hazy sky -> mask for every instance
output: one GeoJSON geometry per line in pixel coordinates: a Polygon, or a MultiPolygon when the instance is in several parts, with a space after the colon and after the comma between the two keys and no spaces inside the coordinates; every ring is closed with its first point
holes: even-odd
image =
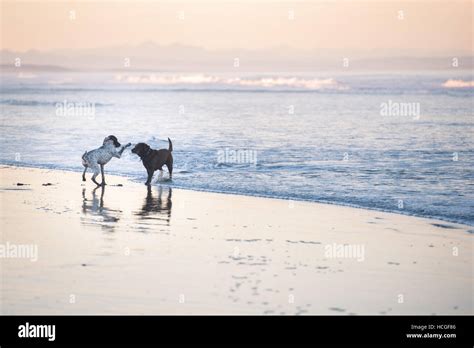
{"type": "Polygon", "coordinates": [[[119,45],[135,45],[150,41],[160,44],[176,43],[199,46],[211,49],[252,49],[285,46],[300,49],[318,49],[325,48],[357,51],[397,49],[402,54],[452,54],[472,51],[473,2],[454,0],[432,1],[316,1],[294,2],[244,1],[216,1],[212,2],[194,1],[177,2],[165,1],[123,1],[119,2],[101,1],[76,2],[40,1],[31,2],[2,0],[2,33],[1,48],[22,51],[30,49],[48,50],[58,48],[88,48],[119,45]]]}

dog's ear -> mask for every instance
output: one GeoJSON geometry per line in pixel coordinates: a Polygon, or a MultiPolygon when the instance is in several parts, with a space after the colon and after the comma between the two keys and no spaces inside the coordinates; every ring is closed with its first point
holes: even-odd
{"type": "Polygon", "coordinates": [[[114,135],[110,135],[108,136],[109,140],[113,141],[114,146],[116,147],[120,147],[121,145],[118,141],[117,137],[114,136],[114,135]]]}
{"type": "Polygon", "coordinates": [[[104,145],[110,142],[111,143],[116,147],[120,147],[121,145],[118,141],[118,140],[114,135],[110,135],[105,138],[104,137],[103,145],[104,145]]]}
{"type": "Polygon", "coordinates": [[[147,144],[143,143],[139,143],[135,145],[135,146],[132,150],[132,152],[137,154],[141,156],[145,154],[148,151],[149,147],[147,144]]]}
{"type": "Polygon", "coordinates": [[[150,146],[149,145],[145,143],[141,143],[141,155],[144,156],[146,155],[150,148],[150,146]]]}

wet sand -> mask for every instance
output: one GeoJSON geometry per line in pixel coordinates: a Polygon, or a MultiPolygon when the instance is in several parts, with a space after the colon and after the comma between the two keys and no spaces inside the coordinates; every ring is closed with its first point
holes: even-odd
{"type": "Polygon", "coordinates": [[[33,245],[37,247],[37,260],[9,256],[1,258],[1,314],[344,314],[473,314],[473,227],[441,221],[332,205],[182,190],[170,187],[167,182],[156,183],[150,188],[125,178],[108,175],[105,189],[95,187],[90,180],[81,182],[81,173],[2,166],[0,170],[0,212],[1,242],[3,246],[33,245]]]}

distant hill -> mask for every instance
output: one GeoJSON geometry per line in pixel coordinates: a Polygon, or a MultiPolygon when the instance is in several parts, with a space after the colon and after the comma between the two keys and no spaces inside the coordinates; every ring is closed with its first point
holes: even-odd
{"type": "MultiPolygon", "coordinates": [[[[21,71],[24,72],[60,72],[71,71],[71,69],[66,68],[58,66],[50,65],[44,65],[26,64],[22,64],[21,67],[21,71]]],[[[18,72],[20,69],[12,64],[1,64],[0,67],[0,71],[5,72],[18,72]]]]}
{"type": "Polygon", "coordinates": [[[200,47],[176,44],[170,45],[159,45],[152,42],[146,42],[140,45],[102,47],[86,49],[39,51],[31,50],[24,52],[16,52],[8,50],[0,50],[0,61],[4,72],[14,71],[15,58],[21,58],[22,68],[34,71],[47,71],[88,70],[97,71],[124,70],[171,71],[226,72],[239,71],[278,72],[344,70],[343,61],[347,57],[349,64],[349,70],[355,71],[432,70],[452,69],[453,58],[457,59],[459,69],[470,69],[474,67],[472,53],[459,53],[448,56],[434,55],[430,57],[420,56],[410,56],[409,52],[396,50],[374,50],[346,56],[345,50],[296,50],[289,47],[280,47],[258,50],[225,50],[213,51],[200,47]]]}

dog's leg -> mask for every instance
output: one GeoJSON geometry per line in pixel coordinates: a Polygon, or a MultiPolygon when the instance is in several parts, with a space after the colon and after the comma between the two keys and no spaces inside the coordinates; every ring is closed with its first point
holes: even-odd
{"type": "Polygon", "coordinates": [[[121,150],[117,152],[114,156],[118,158],[121,158],[121,156],[123,152],[127,147],[131,146],[131,143],[129,143],[127,144],[121,148],[121,150]]]}
{"type": "Polygon", "coordinates": [[[152,169],[148,168],[145,169],[147,169],[148,177],[146,182],[145,185],[150,185],[153,175],[154,171],[152,169]]]}
{"type": "Polygon", "coordinates": [[[101,169],[102,181],[101,185],[104,186],[106,185],[105,181],[104,170],[104,166],[102,163],[100,166],[101,169]]]}
{"type": "Polygon", "coordinates": [[[82,177],[82,181],[86,181],[86,179],[85,175],[88,167],[87,166],[83,166],[85,167],[83,173],[82,177]]]}
{"type": "Polygon", "coordinates": [[[96,181],[96,177],[99,175],[100,171],[100,170],[98,165],[96,165],[93,167],[94,173],[91,179],[97,186],[102,186],[96,181]]]}
{"type": "Polygon", "coordinates": [[[169,173],[169,177],[170,181],[172,179],[173,165],[173,160],[171,159],[167,159],[169,160],[165,163],[168,169],[169,173]]]}
{"type": "Polygon", "coordinates": [[[101,186],[101,184],[99,184],[96,180],[96,176],[97,178],[98,174],[94,174],[91,179],[97,186],[101,186]]]}

